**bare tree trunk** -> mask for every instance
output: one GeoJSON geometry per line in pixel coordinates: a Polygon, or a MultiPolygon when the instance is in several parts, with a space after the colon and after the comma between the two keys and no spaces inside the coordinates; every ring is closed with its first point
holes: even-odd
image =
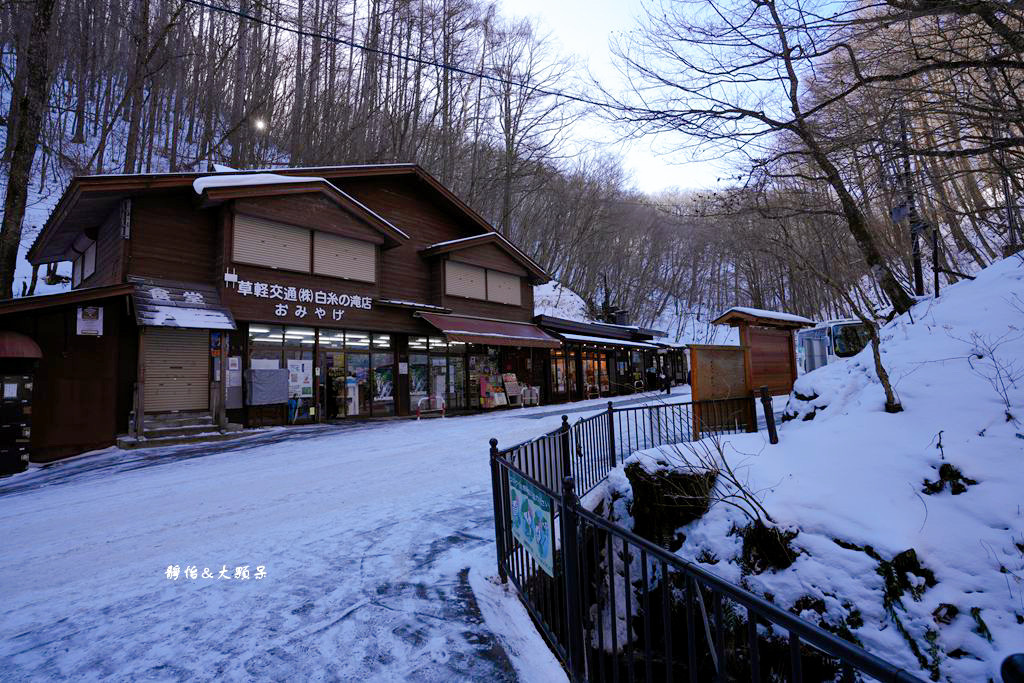
{"type": "Polygon", "coordinates": [[[49,78],[49,35],[55,0],[35,0],[32,27],[26,52],[25,89],[20,99],[19,115],[11,157],[0,241],[0,298],[7,299],[12,298],[18,251],[20,245],[32,164],[42,124],[44,107],[48,100],[49,78]]]}

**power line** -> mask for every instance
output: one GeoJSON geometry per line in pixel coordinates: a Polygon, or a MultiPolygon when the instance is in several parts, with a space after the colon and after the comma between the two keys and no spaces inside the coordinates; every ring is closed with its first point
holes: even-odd
{"type": "Polygon", "coordinates": [[[525,89],[529,92],[568,100],[600,108],[618,111],[622,111],[623,107],[559,91],[529,85],[518,81],[445,63],[369,46],[332,35],[310,31],[261,18],[240,10],[199,0],[183,0],[188,4],[231,15],[271,28],[308,38],[317,38],[356,49],[417,64],[436,68],[493,82],[525,89]]]}

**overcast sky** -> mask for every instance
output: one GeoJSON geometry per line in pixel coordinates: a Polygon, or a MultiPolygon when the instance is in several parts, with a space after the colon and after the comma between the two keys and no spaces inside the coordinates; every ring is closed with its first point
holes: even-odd
{"type": "MultiPolygon", "coordinates": [[[[621,76],[613,65],[609,42],[613,36],[633,30],[637,27],[637,18],[642,15],[641,0],[500,0],[505,16],[528,17],[534,19],[543,33],[549,33],[562,54],[573,56],[613,91],[618,91],[621,76]]],[[[580,128],[578,135],[597,138],[597,144],[610,152],[620,155],[637,189],[651,193],[674,187],[685,188],[702,188],[716,185],[716,178],[723,175],[723,170],[712,164],[691,162],[687,154],[666,152],[680,140],[665,136],[657,138],[650,137],[624,144],[615,142],[620,135],[603,124],[595,126],[592,121],[580,128]]]]}

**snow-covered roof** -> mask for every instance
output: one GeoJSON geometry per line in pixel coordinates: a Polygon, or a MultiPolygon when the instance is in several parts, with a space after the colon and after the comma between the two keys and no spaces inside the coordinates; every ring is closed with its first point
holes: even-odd
{"type": "Polygon", "coordinates": [[[291,183],[328,182],[325,178],[309,176],[289,176],[273,173],[252,173],[239,175],[210,175],[197,178],[193,181],[193,188],[197,194],[201,194],[207,189],[217,187],[242,187],[291,183]]]}
{"type": "Polygon", "coordinates": [[[748,307],[732,307],[720,315],[715,321],[721,320],[732,313],[737,313],[759,318],[809,325],[815,325],[814,321],[802,316],[777,311],[773,311],[748,307]]]}
{"type": "Polygon", "coordinates": [[[560,336],[569,341],[575,341],[635,347],[655,349],[660,347],[654,344],[596,336],[574,334],[570,333],[559,333],[560,336]]]}
{"type": "Polygon", "coordinates": [[[197,178],[192,182],[195,193],[202,195],[204,191],[212,188],[231,187],[248,187],[268,185],[306,183],[321,183],[341,195],[350,202],[403,237],[409,240],[409,235],[389,221],[323,177],[311,176],[289,176],[273,173],[251,173],[239,175],[235,174],[209,175],[197,178]]]}

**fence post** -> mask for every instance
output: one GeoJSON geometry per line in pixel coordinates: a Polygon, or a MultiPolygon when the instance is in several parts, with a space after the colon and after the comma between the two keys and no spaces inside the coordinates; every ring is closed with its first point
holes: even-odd
{"type": "Polygon", "coordinates": [[[502,583],[507,583],[507,572],[504,564],[505,558],[504,509],[501,482],[501,476],[497,459],[499,455],[497,446],[498,442],[496,438],[491,438],[490,443],[490,463],[492,483],[496,551],[499,576],[502,583]]]}
{"type": "Polygon", "coordinates": [[[614,409],[612,401],[608,401],[607,406],[608,419],[609,451],[610,467],[613,468],[616,466],[616,445],[615,436],[614,413],[614,409]]]}
{"type": "Polygon", "coordinates": [[[772,400],[767,387],[762,386],[760,389],[760,395],[766,422],[766,425],[769,436],[769,440],[771,444],[777,444],[779,440],[776,427],[772,404],[772,400]]]}
{"type": "Polygon", "coordinates": [[[561,523],[563,577],[565,585],[566,605],[566,622],[568,638],[567,649],[571,679],[575,681],[586,681],[586,670],[583,635],[578,557],[578,500],[574,491],[574,480],[572,476],[567,476],[563,479],[561,523]]]}
{"type": "Polygon", "coordinates": [[[561,461],[562,477],[572,476],[571,465],[571,457],[570,428],[567,415],[562,415],[562,423],[559,436],[561,461]]]}

